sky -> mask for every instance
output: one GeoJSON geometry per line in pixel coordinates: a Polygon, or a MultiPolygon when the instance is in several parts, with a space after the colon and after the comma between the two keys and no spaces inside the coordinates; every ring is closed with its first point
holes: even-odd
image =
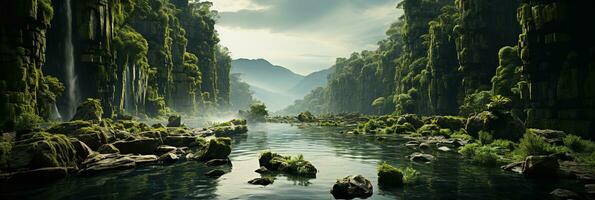
{"type": "Polygon", "coordinates": [[[241,58],[247,58],[252,59],[263,58],[276,65],[282,66],[303,75],[331,67],[337,57],[348,57],[352,52],[375,49],[377,42],[385,37],[385,31],[392,22],[396,21],[403,11],[395,7],[399,0],[211,0],[213,4],[213,9],[218,10],[220,17],[217,22],[216,28],[220,36],[221,44],[229,48],[234,59],[241,58]]]}

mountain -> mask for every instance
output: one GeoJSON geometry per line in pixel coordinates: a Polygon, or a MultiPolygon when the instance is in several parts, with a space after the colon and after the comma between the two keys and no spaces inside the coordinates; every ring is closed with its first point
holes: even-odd
{"type": "Polygon", "coordinates": [[[241,79],[250,85],[250,87],[254,92],[254,98],[265,103],[270,111],[277,111],[291,104],[295,100],[302,97],[290,92],[290,89],[304,79],[304,76],[295,73],[290,70],[283,67],[274,65],[263,59],[238,59],[232,61],[231,74],[240,74],[241,79]]]}
{"type": "Polygon", "coordinates": [[[238,59],[232,61],[231,73],[237,73],[241,74],[241,79],[243,80],[252,86],[258,87],[273,92],[285,93],[305,77],[295,73],[290,70],[283,67],[274,65],[263,59],[238,59]]]}
{"type": "Polygon", "coordinates": [[[331,69],[325,69],[323,70],[311,73],[306,76],[299,82],[288,91],[293,94],[297,96],[302,97],[303,97],[311,91],[319,87],[321,87],[325,86],[327,82],[327,78],[331,71],[331,69]]]}

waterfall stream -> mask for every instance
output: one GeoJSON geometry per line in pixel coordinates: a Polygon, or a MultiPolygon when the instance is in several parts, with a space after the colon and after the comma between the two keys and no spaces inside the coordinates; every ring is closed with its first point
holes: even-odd
{"type": "Polygon", "coordinates": [[[67,18],[66,19],[65,49],[65,65],[66,69],[65,71],[66,79],[65,83],[67,90],[67,109],[65,113],[65,120],[67,120],[74,116],[75,111],[80,99],[79,100],[77,88],[78,89],[77,77],[75,71],[74,54],[72,36],[72,19],[71,0],[65,0],[66,6],[65,5],[67,18]]]}

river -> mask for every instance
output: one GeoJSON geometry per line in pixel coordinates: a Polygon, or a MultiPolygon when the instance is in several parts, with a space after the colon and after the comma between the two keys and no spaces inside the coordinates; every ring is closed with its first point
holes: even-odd
{"type": "Polygon", "coordinates": [[[217,179],[208,178],[203,174],[212,169],[198,162],[181,162],[170,165],[143,166],[128,170],[107,172],[90,177],[70,176],[53,184],[42,186],[13,186],[10,193],[1,194],[2,199],[167,199],[294,199],[333,199],[329,192],[336,179],[351,175],[361,174],[373,182],[374,194],[370,199],[549,199],[549,192],[557,188],[582,188],[580,184],[573,180],[552,181],[534,180],[496,168],[482,167],[468,163],[455,153],[432,152],[438,159],[430,164],[411,163],[405,156],[415,152],[403,145],[407,140],[396,136],[388,136],[384,141],[378,141],[372,136],[350,135],[341,134],[339,128],[319,127],[301,128],[287,124],[266,123],[249,125],[249,132],[234,138],[231,155],[232,167],[226,166],[221,168],[230,172],[217,179]],[[249,185],[247,181],[261,176],[253,171],[258,168],[258,154],[266,149],[285,155],[293,155],[302,154],[319,169],[317,177],[312,179],[303,179],[294,177],[278,176],[274,183],[268,186],[249,185]],[[401,188],[381,188],[377,185],[376,164],[385,161],[397,167],[411,166],[421,173],[417,181],[401,188]]]}

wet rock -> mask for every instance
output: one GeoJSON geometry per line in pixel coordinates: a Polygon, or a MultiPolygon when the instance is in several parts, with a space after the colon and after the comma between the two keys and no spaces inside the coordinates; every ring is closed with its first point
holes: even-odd
{"type": "Polygon", "coordinates": [[[523,171],[523,166],[524,162],[514,162],[516,163],[511,163],[507,165],[501,166],[501,169],[509,171],[518,173],[522,173],[523,171]]]}
{"type": "Polygon", "coordinates": [[[407,147],[411,149],[415,149],[421,144],[417,141],[409,141],[404,145],[407,147]]]}
{"type": "Polygon", "coordinates": [[[171,116],[168,118],[168,122],[167,127],[180,127],[182,125],[181,122],[181,116],[177,116],[173,115],[175,116],[171,116]]]}
{"type": "Polygon", "coordinates": [[[438,147],[438,150],[444,152],[450,152],[453,150],[451,149],[450,148],[445,146],[440,146],[442,147],[438,147]]]}
{"type": "Polygon", "coordinates": [[[215,138],[211,139],[207,142],[206,146],[202,148],[200,152],[197,154],[199,155],[198,159],[206,161],[214,159],[227,159],[227,158],[231,152],[231,139],[226,137],[222,137],[220,138],[215,138]]]}
{"type": "Polygon", "coordinates": [[[220,169],[213,169],[215,170],[211,170],[204,174],[206,175],[206,176],[214,178],[217,178],[225,174],[226,172],[220,169]]]}
{"type": "Polygon", "coordinates": [[[558,178],[558,172],[560,167],[557,158],[553,156],[528,156],[525,160],[522,169],[522,173],[527,176],[537,178],[558,178]]]}
{"type": "Polygon", "coordinates": [[[119,141],[112,144],[116,147],[116,148],[120,150],[120,153],[125,154],[142,154],[144,155],[153,154],[157,149],[160,144],[159,140],[150,138],[146,138],[148,139],[138,139],[130,141],[119,141]]]}
{"type": "Polygon", "coordinates": [[[196,136],[166,136],[164,140],[164,144],[176,147],[191,147],[198,146],[198,143],[196,142],[197,138],[196,136]]]}
{"type": "Polygon", "coordinates": [[[397,120],[397,124],[402,125],[406,123],[408,123],[414,126],[415,129],[417,129],[424,125],[424,124],[420,118],[416,115],[412,114],[401,115],[397,120]]]}
{"type": "Polygon", "coordinates": [[[158,161],[165,163],[174,163],[178,161],[179,159],[179,158],[176,154],[172,153],[166,153],[160,156],[159,155],[158,161]]]}
{"type": "Polygon", "coordinates": [[[207,161],[205,164],[208,166],[219,166],[223,165],[230,164],[230,163],[229,159],[214,159],[207,161]]]}
{"type": "Polygon", "coordinates": [[[16,141],[12,144],[12,149],[7,153],[6,158],[2,156],[2,160],[6,159],[8,165],[8,169],[2,169],[2,171],[18,171],[24,169],[32,169],[54,167],[76,167],[79,160],[77,160],[78,156],[76,149],[69,138],[63,135],[59,135],[42,132],[37,132],[31,134],[27,139],[16,141]]]}
{"type": "Polygon", "coordinates": [[[86,167],[79,171],[82,174],[89,174],[109,170],[134,168],[136,165],[135,160],[129,157],[124,156],[117,154],[100,154],[95,156],[84,161],[83,164],[86,167]]]}
{"type": "Polygon", "coordinates": [[[100,100],[96,99],[91,99],[89,98],[80,105],[77,107],[76,112],[73,118],[72,117],[72,121],[77,120],[101,121],[101,118],[103,114],[103,109],[102,109],[100,100]]]}
{"type": "Polygon", "coordinates": [[[416,162],[430,162],[435,160],[435,157],[433,155],[427,154],[416,152],[409,156],[410,160],[416,162]]]}
{"type": "Polygon", "coordinates": [[[158,161],[158,157],[154,155],[124,155],[134,160],[134,161],[137,165],[142,164],[147,164],[154,163],[158,161]]]}
{"type": "Polygon", "coordinates": [[[74,171],[74,168],[58,167],[50,167],[46,168],[40,168],[32,170],[18,172],[10,175],[8,182],[17,182],[30,183],[33,179],[35,183],[47,183],[61,179],[67,176],[70,171],[74,171]]]}
{"type": "Polygon", "coordinates": [[[563,140],[566,135],[566,133],[562,131],[545,129],[546,130],[538,129],[529,129],[530,132],[536,135],[542,136],[548,143],[558,145],[563,145],[563,140]]]}
{"type": "Polygon", "coordinates": [[[317,172],[318,172],[316,168],[308,161],[304,160],[302,155],[295,157],[285,156],[267,151],[262,153],[259,157],[259,165],[268,169],[272,171],[282,172],[290,174],[311,177],[315,177],[317,172]]]}
{"type": "Polygon", "coordinates": [[[431,149],[431,145],[428,143],[424,143],[426,142],[419,144],[419,148],[423,150],[427,150],[431,149]]]}
{"type": "Polygon", "coordinates": [[[401,171],[394,167],[386,163],[382,163],[378,168],[378,183],[379,185],[388,186],[401,186],[404,184],[403,179],[403,174],[401,171]]]}
{"type": "Polygon", "coordinates": [[[105,144],[101,146],[100,146],[98,150],[97,151],[98,153],[105,154],[116,153],[120,153],[120,151],[112,144],[105,144]]]}
{"type": "Polygon", "coordinates": [[[330,192],[335,199],[347,199],[360,198],[364,199],[372,196],[373,192],[373,187],[370,181],[361,175],[355,176],[349,176],[342,179],[337,180],[330,192]]]}
{"type": "Polygon", "coordinates": [[[309,112],[308,111],[300,113],[299,112],[299,116],[298,114],[297,119],[301,122],[311,122],[315,121],[315,117],[309,112]]]}
{"type": "Polygon", "coordinates": [[[466,127],[467,133],[477,139],[479,131],[486,131],[494,134],[493,135],[494,139],[507,139],[512,141],[516,141],[522,137],[525,132],[525,128],[524,124],[518,117],[514,116],[511,112],[493,111],[485,111],[471,117],[467,120],[466,127]]]}
{"type": "Polygon", "coordinates": [[[563,189],[558,188],[549,193],[551,195],[553,199],[560,200],[561,200],[580,199],[579,195],[569,190],[563,189]]]}
{"type": "Polygon", "coordinates": [[[76,152],[77,158],[78,159],[77,161],[81,162],[88,158],[88,156],[92,154],[93,152],[93,150],[83,142],[76,139],[71,138],[70,140],[76,152]]]}
{"type": "Polygon", "coordinates": [[[161,146],[158,146],[155,152],[156,155],[161,155],[172,152],[177,153],[176,150],[179,149],[173,146],[163,145],[159,145],[161,146]]]}
{"type": "Polygon", "coordinates": [[[265,186],[273,183],[274,181],[274,179],[270,177],[265,177],[261,178],[255,178],[247,182],[250,184],[257,185],[261,185],[265,186]]]}
{"type": "Polygon", "coordinates": [[[257,173],[262,174],[266,174],[272,172],[265,167],[263,166],[258,169],[254,171],[257,173]]]}

